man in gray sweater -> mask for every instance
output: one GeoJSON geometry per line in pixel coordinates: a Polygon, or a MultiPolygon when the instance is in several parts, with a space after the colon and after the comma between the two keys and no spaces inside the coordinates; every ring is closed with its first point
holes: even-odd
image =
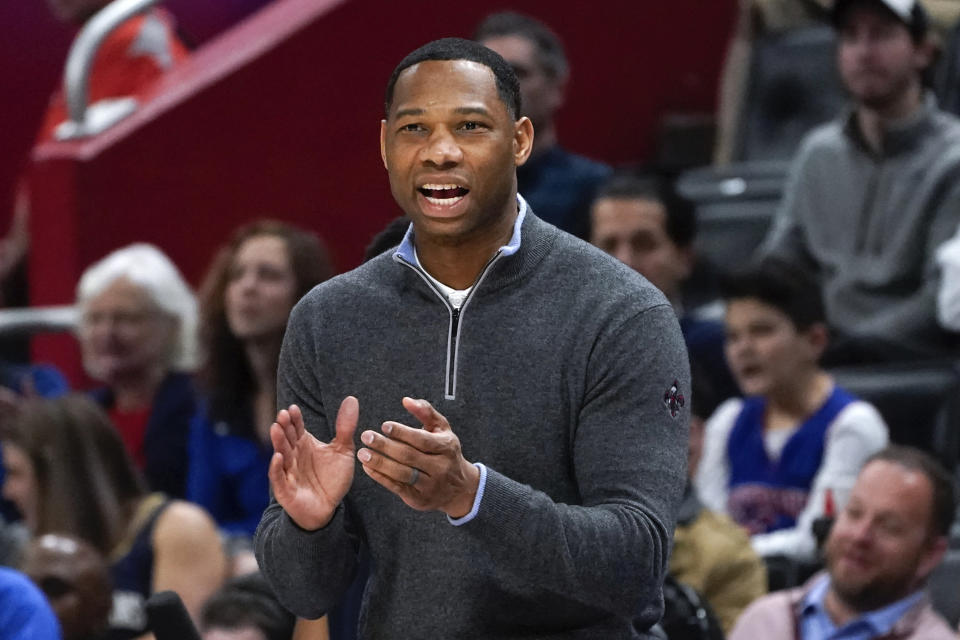
{"type": "Polygon", "coordinates": [[[838,32],[838,69],[852,100],[852,108],[836,121],[812,131],[804,141],[795,159],[780,212],[760,254],[786,260],[820,277],[829,324],[836,334],[828,361],[905,359],[942,355],[953,339],[937,325],[936,298],[941,276],[936,264],[936,248],[955,234],[960,218],[960,121],[938,109],[932,96],[924,93],[922,76],[931,61],[932,47],[927,37],[927,18],[921,5],[914,0],[837,0],[833,16],[838,32]]]}
{"type": "Polygon", "coordinates": [[[642,638],[659,617],[676,507],[684,484],[689,395],[688,359],[674,312],[662,294],[631,269],[537,218],[516,191],[516,169],[530,154],[534,128],[520,115],[517,80],[509,66],[493,52],[469,40],[443,39],[423,46],[400,62],[388,85],[380,147],[394,197],[413,224],[399,247],[315,288],[294,308],[285,337],[277,378],[280,412],[270,434],[276,452],[269,468],[274,499],[264,514],[255,540],[259,565],[283,604],[302,617],[318,617],[334,606],[354,577],[361,540],[370,548],[372,570],[363,601],[359,633],[362,638],[642,638]]]}

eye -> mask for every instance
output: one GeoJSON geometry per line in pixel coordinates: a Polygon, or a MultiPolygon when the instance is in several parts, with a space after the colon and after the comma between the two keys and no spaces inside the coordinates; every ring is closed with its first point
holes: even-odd
{"type": "Polygon", "coordinates": [[[399,132],[419,132],[425,129],[418,123],[410,123],[412,124],[407,124],[400,127],[399,132]]]}
{"type": "Polygon", "coordinates": [[[474,131],[488,128],[485,124],[477,121],[465,121],[461,126],[462,129],[469,131],[474,131]]]}

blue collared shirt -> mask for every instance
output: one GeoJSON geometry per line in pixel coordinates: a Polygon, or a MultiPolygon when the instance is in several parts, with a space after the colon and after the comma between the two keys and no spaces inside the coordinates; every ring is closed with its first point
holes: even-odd
{"type": "Polygon", "coordinates": [[[905,613],[922,599],[924,594],[920,590],[883,608],[869,612],[837,628],[826,610],[824,602],[830,583],[830,577],[825,575],[816,583],[803,600],[801,612],[801,633],[803,640],[867,640],[888,634],[905,613]]]}

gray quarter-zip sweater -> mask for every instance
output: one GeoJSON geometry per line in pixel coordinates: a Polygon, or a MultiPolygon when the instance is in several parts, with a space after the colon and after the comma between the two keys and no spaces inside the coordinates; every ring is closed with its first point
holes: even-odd
{"type": "Polygon", "coordinates": [[[779,213],[759,255],[782,258],[813,273],[821,282],[828,321],[840,333],[865,341],[880,355],[896,358],[942,355],[949,338],[936,322],[936,296],[941,275],[935,261],[936,247],[953,236],[960,222],[960,120],[939,110],[930,95],[919,113],[885,131],[882,153],[877,154],[865,144],[852,112],[811,132],[804,141],[793,164],[779,213]]]}
{"type": "Polygon", "coordinates": [[[300,530],[274,501],[264,513],[255,541],[258,563],[283,604],[300,616],[317,617],[333,607],[353,579],[359,541],[369,544],[373,567],[361,614],[361,638],[643,638],[662,610],[661,582],[667,567],[674,518],[685,480],[689,388],[687,356],[677,321],[667,300],[641,276],[591,246],[526,213],[516,253],[493,258],[457,315],[417,266],[389,252],[312,290],[293,310],[284,342],[278,374],[279,405],[300,404],[308,430],[324,442],[333,438],[335,412],[344,396],[354,394],[360,403],[360,432],[390,419],[412,424],[400,402],[403,395],[426,398],[448,418],[468,460],[487,465],[486,484],[475,518],[454,527],[443,513],[414,511],[357,469],[351,490],[327,527],[311,532],[300,530]]]}

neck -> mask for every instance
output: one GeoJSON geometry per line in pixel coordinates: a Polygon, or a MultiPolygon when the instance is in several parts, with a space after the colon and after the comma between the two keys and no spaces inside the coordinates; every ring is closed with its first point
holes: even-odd
{"type": "Polygon", "coordinates": [[[254,396],[251,400],[254,425],[257,435],[263,442],[269,442],[269,428],[274,419],[276,410],[276,378],[280,349],[282,342],[282,334],[266,339],[255,341],[249,341],[243,345],[254,380],[255,386],[254,396]]]}
{"type": "MultiPolygon", "coordinates": [[[[446,285],[455,289],[465,289],[474,283],[483,269],[499,248],[508,243],[513,232],[513,227],[518,213],[514,203],[512,215],[503,216],[495,223],[490,224],[467,239],[454,243],[434,240],[425,234],[415,233],[417,255],[422,267],[436,279],[446,285]]],[[[511,202],[516,203],[515,195],[511,202]]]]}
{"type": "Polygon", "coordinates": [[[166,374],[166,370],[158,367],[135,375],[126,376],[113,382],[110,386],[114,396],[114,406],[121,411],[130,411],[142,409],[148,407],[152,404],[155,395],[166,374]]]}
{"type": "Polygon", "coordinates": [[[909,117],[921,109],[923,105],[923,90],[920,82],[916,81],[898,97],[881,106],[872,107],[860,104],[856,109],[856,121],[862,135],[872,150],[878,153],[882,151],[884,134],[891,123],[909,117]]]}
{"type": "Polygon", "coordinates": [[[768,395],[768,415],[786,417],[795,423],[809,416],[822,406],[831,390],[833,382],[830,376],[821,370],[815,368],[793,378],[789,386],[781,389],[773,389],[768,395]]]}
{"type": "Polygon", "coordinates": [[[282,341],[282,334],[266,338],[244,342],[244,349],[254,380],[258,392],[265,391],[275,391],[277,368],[282,341]]]}
{"type": "Polygon", "coordinates": [[[840,595],[836,593],[831,585],[826,594],[824,600],[824,607],[834,625],[838,628],[857,618],[863,613],[843,600],[840,595]]]}

